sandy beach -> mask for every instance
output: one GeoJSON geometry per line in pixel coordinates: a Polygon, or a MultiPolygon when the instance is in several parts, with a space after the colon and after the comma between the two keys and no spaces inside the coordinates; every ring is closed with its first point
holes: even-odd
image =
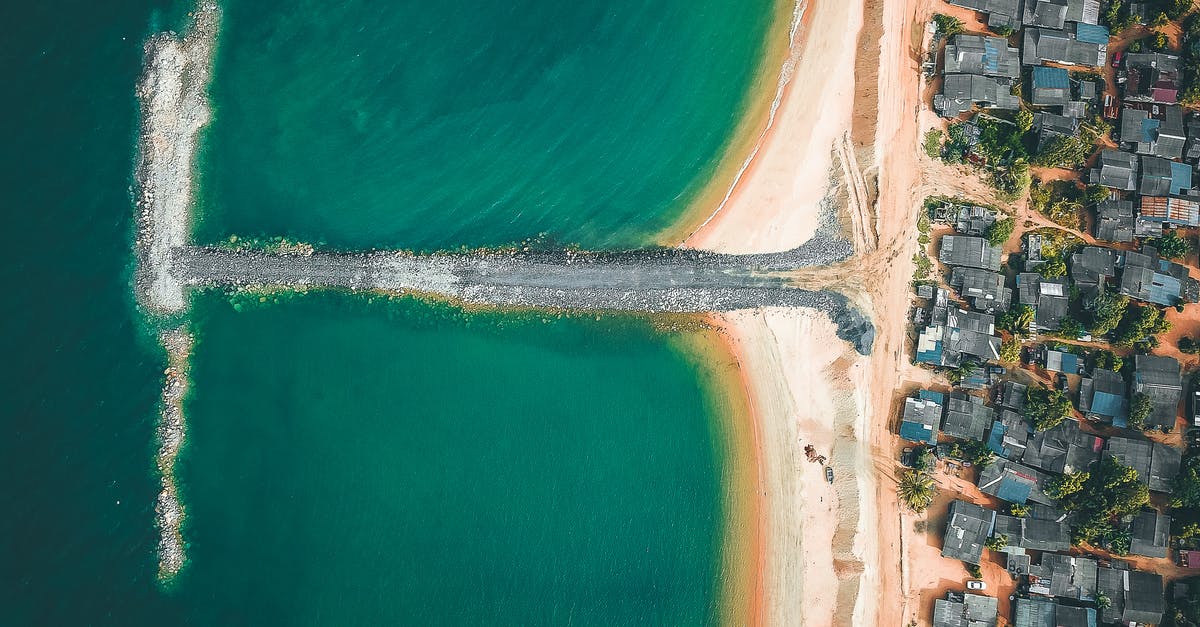
{"type": "Polygon", "coordinates": [[[901,514],[895,494],[895,439],[890,424],[906,381],[916,376],[905,353],[908,286],[916,244],[915,213],[923,193],[917,123],[921,77],[917,62],[929,8],[927,0],[866,0],[863,4],[813,1],[807,7],[797,43],[785,63],[791,77],[775,119],[753,161],[722,207],[684,245],[726,252],[786,250],[811,238],[823,208],[839,209],[855,243],[855,257],[829,268],[797,273],[796,282],[840,290],[872,317],[878,331],[873,355],[863,358],[837,339],[828,318],[808,311],[766,310],[722,315],[715,320],[740,367],[760,437],[762,512],[766,553],[763,574],[763,622],[770,625],[881,624],[916,618],[902,568],[904,526],[913,522],[901,514]],[[828,457],[836,478],[832,487],[825,484],[821,466],[806,461],[803,449],[807,443],[828,457]]]}

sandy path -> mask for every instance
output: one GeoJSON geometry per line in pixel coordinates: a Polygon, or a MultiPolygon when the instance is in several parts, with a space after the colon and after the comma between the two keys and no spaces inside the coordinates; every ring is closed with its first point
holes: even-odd
{"type": "Polygon", "coordinates": [[[862,26],[862,7],[861,3],[812,0],[807,7],[783,68],[784,87],[775,116],[751,162],[711,218],[686,240],[686,245],[728,252],[774,252],[796,247],[811,238],[818,225],[819,208],[828,190],[834,143],[849,129],[854,91],[854,63],[857,43],[853,36],[862,26]]]}

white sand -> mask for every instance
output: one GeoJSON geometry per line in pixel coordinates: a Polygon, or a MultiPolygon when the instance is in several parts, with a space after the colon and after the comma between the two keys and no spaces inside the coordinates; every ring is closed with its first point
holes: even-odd
{"type": "Polygon", "coordinates": [[[866,360],[836,336],[836,328],[824,315],[806,310],[771,309],[724,314],[718,318],[749,380],[751,405],[761,434],[766,553],[763,608],[765,621],[769,625],[875,624],[873,599],[857,590],[874,588],[875,572],[864,565],[874,563],[871,540],[874,534],[875,511],[865,506],[874,490],[869,442],[863,437],[870,418],[861,390],[866,360]],[[804,446],[810,444],[827,457],[836,474],[834,486],[826,483],[823,467],[806,459],[804,446]]]}
{"type": "Polygon", "coordinates": [[[782,91],[772,118],[749,164],[711,218],[684,242],[688,246],[732,253],[773,252],[795,248],[812,237],[818,225],[819,209],[828,189],[834,146],[850,127],[854,87],[854,67],[857,49],[857,35],[863,23],[862,3],[813,0],[815,4],[803,8],[803,24],[793,32],[791,46],[781,74],[782,91]]]}

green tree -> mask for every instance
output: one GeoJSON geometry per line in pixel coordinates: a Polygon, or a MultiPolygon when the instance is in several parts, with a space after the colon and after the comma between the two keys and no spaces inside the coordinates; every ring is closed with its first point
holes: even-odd
{"type": "Polygon", "coordinates": [[[909,469],[902,472],[898,487],[898,495],[900,499],[908,508],[917,513],[924,513],[932,503],[936,495],[936,488],[933,478],[927,473],[909,469]]]}
{"type": "Polygon", "coordinates": [[[1046,495],[1053,499],[1060,500],[1065,499],[1082,491],[1090,477],[1090,473],[1083,471],[1078,471],[1050,479],[1046,484],[1044,491],[1046,495]]]}
{"type": "Polygon", "coordinates": [[[1200,354],[1200,342],[1198,342],[1194,339],[1188,336],[1180,337],[1178,344],[1180,351],[1186,354],[1200,354]]]}
{"type": "MultiPolygon", "coordinates": [[[[1176,508],[1200,508],[1200,456],[1190,455],[1184,459],[1180,472],[1173,481],[1170,505],[1176,508]]],[[[1200,534],[1200,525],[1193,524],[1198,534],[1200,534]]]]}
{"type": "Polygon", "coordinates": [[[1009,238],[1013,232],[1015,227],[1015,219],[1011,217],[1006,217],[998,220],[988,227],[985,234],[990,244],[998,247],[1003,245],[1009,238]]]}
{"type": "Polygon", "coordinates": [[[1100,350],[1093,353],[1093,367],[1105,369],[1116,372],[1121,370],[1124,363],[1122,357],[1109,350],[1100,350]]]}
{"type": "Polygon", "coordinates": [[[1073,408],[1069,398],[1059,390],[1045,387],[1030,387],[1026,392],[1026,402],[1024,414],[1036,431],[1043,431],[1051,429],[1060,424],[1071,415],[1073,408]]]}
{"type": "Polygon", "coordinates": [[[1058,278],[1066,275],[1067,269],[1066,264],[1063,258],[1058,256],[1047,258],[1044,264],[1038,268],[1039,273],[1045,278],[1058,278]]]}
{"type": "Polygon", "coordinates": [[[1160,12],[1152,21],[1150,25],[1152,28],[1159,29],[1167,25],[1170,21],[1168,17],[1165,12],[1160,12]]]}
{"type": "Polygon", "coordinates": [[[1127,296],[1102,291],[1097,295],[1084,303],[1084,309],[1090,318],[1091,325],[1090,329],[1092,334],[1099,336],[1106,335],[1114,330],[1121,321],[1129,304],[1129,300],[1127,296]]]}
{"type": "Polygon", "coordinates": [[[1113,341],[1115,345],[1122,347],[1130,347],[1139,342],[1144,341],[1147,337],[1170,331],[1171,325],[1160,310],[1152,306],[1138,306],[1130,304],[1116,329],[1113,341]]]}
{"type": "Polygon", "coordinates": [[[1097,204],[1107,199],[1109,195],[1108,189],[1098,184],[1096,185],[1090,185],[1085,189],[1084,196],[1086,202],[1091,205],[1097,204]]]}
{"type": "Polygon", "coordinates": [[[936,27],[937,33],[947,38],[962,33],[964,29],[964,25],[962,21],[957,18],[938,13],[933,16],[936,27]]]}
{"type": "Polygon", "coordinates": [[[1075,340],[1082,336],[1086,331],[1082,323],[1070,316],[1065,316],[1060,319],[1059,326],[1058,335],[1066,339],[1075,340]]]}
{"type": "Polygon", "coordinates": [[[997,197],[1008,202],[1012,202],[1021,197],[1030,186],[1031,178],[1028,161],[1022,156],[1014,159],[1008,168],[997,168],[992,174],[991,183],[997,192],[997,197]]]}
{"type": "Polygon", "coordinates": [[[1028,505],[1014,503],[1009,505],[1008,509],[1009,511],[1009,515],[1020,518],[1025,518],[1032,512],[1028,505]]]}
{"type": "Polygon", "coordinates": [[[1152,403],[1148,394],[1140,393],[1135,393],[1130,403],[1130,407],[1128,419],[1128,424],[1130,428],[1139,429],[1143,429],[1152,411],[1152,403]]]}
{"type": "Polygon", "coordinates": [[[1060,507],[1066,511],[1075,512],[1075,527],[1071,536],[1075,543],[1090,542],[1107,538],[1111,541],[1117,534],[1114,525],[1121,517],[1139,512],[1149,501],[1149,490],[1140,480],[1137,471],[1111,457],[1107,457],[1093,467],[1079,488],[1076,480],[1058,485],[1061,479],[1048,483],[1046,494],[1050,497],[1052,491],[1062,496],[1058,497],[1060,507]]]}
{"type": "Polygon", "coordinates": [[[1098,593],[1096,597],[1096,604],[1098,609],[1102,611],[1111,607],[1111,600],[1106,594],[1102,593],[1098,593]]]}
{"type": "Polygon", "coordinates": [[[992,551],[1000,552],[1009,545],[1009,538],[1007,534],[997,534],[999,535],[994,535],[985,540],[985,547],[992,551]]]}
{"type": "Polygon", "coordinates": [[[995,458],[994,452],[983,441],[974,440],[964,443],[961,451],[963,459],[982,469],[992,463],[995,458]]]}
{"type": "Polygon", "coordinates": [[[1015,337],[1011,337],[1002,341],[999,353],[999,358],[1001,362],[1012,364],[1019,362],[1021,357],[1021,342],[1015,337]]]}
{"type": "Polygon", "coordinates": [[[1188,13],[1191,9],[1193,4],[1193,0],[1172,0],[1169,4],[1166,10],[1166,15],[1172,20],[1178,20],[1188,13]]]}
{"type": "Polygon", "coordinates": [[[1150,243],[1156,248],[1161,256],[1170,259],[1178,259],[1184,257],[1190,253],[1192,249],[1191,243],[1186,239],[1180,236],[1176,229],[1170,229],[1163,237],[1152,239],[1150,243]]]}
{"type": "Polygon", "coordinates": [[[1034,319],[1035,311],[1027,305],[1021,304],[1012,305],[1009,310],[1001,314],[997,320],[997,325],[1002,329],[1019,336],[1027,336],[1029,333],[1030,326],[1034,319]]]}

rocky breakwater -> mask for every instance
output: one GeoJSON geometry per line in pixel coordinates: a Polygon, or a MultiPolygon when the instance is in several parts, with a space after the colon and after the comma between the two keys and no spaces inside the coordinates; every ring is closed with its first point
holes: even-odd
{"type": "Polygon", "coordinates": [[[201,2],[191,15],[192,19],[186,34],[163,33],[152,37],[145,43],[145,69],[137,87],[141,111],[141,124],[138,161],[135,174],[137,185],[135,202],[138,210],[136,293],[141,306],[154,313],[177,313],[187,307],[182,287],[170,271],[172,253],[188,244],[193,181],[193,166],[199,131],[211,119],[206,92],[209,83],[220,13],[214,2],[201,2]]]}
{"type": "Polygon", "coordinates": [[[581,310],[604,310],[658,313],[717,312],[766,307],[807,307],[825,312],[839,327],[840,335],[863,353],[870,352],[874,337],[873,325],[843,295],[827,290],[816,291],[797,288],[776,273],[807,265],[823,265],[846,258],[846,247],[830,246],[824,249],[809,248],[770,254],[726,255],[687,249],[651,249],[615,252],[541,251],[487,251],[417,255],[405,252],[336,253],[319,251],[303,255],[274,254],[258,251],[194,248],[179,251],[174,272],[186,284],[196,286],[335,288],[431,294],[467,304],[581,310]]]}
{"type": "Polygon", "coordinates": [[[159,339],[166,351],[168,362],[162,389],[160,418],[157,428],[158,448],[156,464],[160,474],[161,490],[156,503],[156,524],[160,531],[158,577],[162,580],[168,580],[178,573],[185,561],[185,549],[181,529],[184,516],[184,510],[178,495],[174,469],[176,459],[185,439],[186,427],[183,410],[183,402],[189,386],[189,357],[195,340],[184,326],[162,332],[159,339]]]}

